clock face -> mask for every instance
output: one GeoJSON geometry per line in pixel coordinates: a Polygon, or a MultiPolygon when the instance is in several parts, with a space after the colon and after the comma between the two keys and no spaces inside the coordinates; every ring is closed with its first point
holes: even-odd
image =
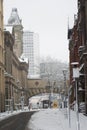
{"type": "Polygon", "coordinates": [[[36,80],[35,85],[38,86],[39,84],[38,80],[37,82],[36,80]]]}

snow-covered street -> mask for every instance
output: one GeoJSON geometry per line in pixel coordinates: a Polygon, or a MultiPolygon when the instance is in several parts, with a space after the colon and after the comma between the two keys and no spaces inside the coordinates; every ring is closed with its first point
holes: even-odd
{"type": "MultiPolygon", "coordinates": [[[[76,116],[76,112],[71,110],[70,118],[71,126],[69,126],[69,120],[66,116],[66,110],[64,109],[48,109],[50,108],[38,111],[33,115],[32,116],[30,122],[28,124],[28,128],[31,130],[77,130],[76,116]]],[[[79,115],[80,129],[81,130],[87,130],[87,117],[80,113],[79,115]]]]}
{"type": "MultiPolygon", "coordinates": [[[[67,115],[66,114],[66,109],[53,109],[47,108],[49,109],[43,109],[41,110],[37,109],[35,110],[34,108],[34,111],[36,111],[36,113],[32,115],[32,116],[29,122],[28,123],[27,128],[28,126],[29,130],[77,130],[76,112],[71,110],[70,109],[70,120],[69,119],[68,117],[69,117],[69,116],[65,116],[67,115]],[[69,121],[71,122],[69,124],[69,121]]],[[[81,113],[79,113],[79,120],[80,126],[80,130],[87,130],[87,116],[85,116],[81,113]]],[[[7,113],[7,112],[0,114],[0,120],[4,119],[10,116],[16,115],[16,114],[20,113],[23,111],[14,111],[16,112],[11,113],[7,113]]],[[[33,110],[30,111],[27,109],[28,110],[24,110],[23,112],[26,112],[28,111],[30,114],[33,110]]],[[[68,109],[67,110],[67,114],[68,115],[68,109]]]]}

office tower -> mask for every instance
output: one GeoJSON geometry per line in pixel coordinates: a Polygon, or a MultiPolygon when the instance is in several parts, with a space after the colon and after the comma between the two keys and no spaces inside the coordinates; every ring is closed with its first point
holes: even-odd
{"type": "Polygon", "coordinates": [[[23,36],[23,55],[29,59],[29,65],[28,78],[39,78],[40,77],[40,73],[39,60],[39,35],[36,33],[29,31],[24,31],[23,36]]]}

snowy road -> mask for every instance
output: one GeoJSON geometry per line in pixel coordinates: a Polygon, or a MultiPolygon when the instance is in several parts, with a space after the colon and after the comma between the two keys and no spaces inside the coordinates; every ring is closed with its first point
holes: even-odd
{"type": "Polygon", "coordinates": [[[2,116],[2,120],[0,122],[0,130],[25,130],[27,123],[29,120],[31,116],[34,112],[33,111],[31,112],[22,112],[18,114],[18,112],[16,115],[16,112],[13,116],[12,114],[10,115],[9,113],[9,116],[4,116],[4,119],[2,116]]]}
{"type": "MultiPolygon", "coordinates": [[[[69,121],[67,117],[66,119],[66,110],[64,109],[59,109],[61,110],[57,109],[44,109],[46,110],[41,110],[37,112],[33,115],[32,115],[31,119],[28,124],[28,126],[29,130],[76,130],[77,128],[76,117],[76,113],[73,111],[71,111],[71,117],[70,115],[71,119],[70,117],[71,121],[71,127],[69,127],[69,121]]],[[[87,117],[83,115],[81,113],[79,114],[80,124],[80,130],[87,130],[87,117]]]]}
{"type": "MultiPolygon", "coordinates": [[[[24,121],[26,126],[26,123],[27,125],[26,130],[77,130],[76,116],[76,112],[71,110],[70,115],[71,127],[69,127],[69,121],[68,116],[66,119],[66,109],[53,109],[47,108],[49,109],[36,110],[38,111],[34,113],[31,117],[30,122],[29,120],[30,116],[29,117],[29,113],[32,114],[35,111],[31,110],[30,113],[29,110],[27,112],[26,110],[22,112],[21,111],[19,112],[15,112],[7,114],[6,113],[2,113],[0,116],[0,130],[24,130],[24,123],[23,123],[24,121]],[[27,115],[25,116],[21,116],[23,117],[19,119],[17,116],[20,115],[17,113],[27,113],[27,115]],[[6,119],[11,120],[10,125],[7,123],[6,119]],[[28,124],[27,123],[26,121],[29,121],[28,124]],[[19,126],[21,127],[19,128],[18,128],[19,126]],[[4,123],[5,125],[2,124],[4,123]],[[21,126],[19,125],[21,124],[21,126]],[[10,129],[11,128],[13,129],[10,129]]],[[[84,115],[80,113],[79,115],[80,129],[81,130],[87,130],[87,116],[84,116],[84,115]]],[[[68,115],[68,110],[67,113],[68,115]]]]}

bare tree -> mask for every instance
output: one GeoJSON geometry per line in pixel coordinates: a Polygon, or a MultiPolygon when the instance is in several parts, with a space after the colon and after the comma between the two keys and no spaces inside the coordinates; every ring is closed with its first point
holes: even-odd
{"type": "Polygon", "coordinates": [[[63,76],[63,69],[66,69],[67,71],[66,77],[68,80],[68,73],[69,75],[68,67],[68,63],[64,63],[60,61],[59,61],[56,59],[54,59],[50,57],[45,57],[47,58],[42,59],[40,65],[40,72],[41,78],[43,78],[47,80],[51,83],[51,82],[55,82],[55,87],[60,87],[61,85],[62,84],[63,84],[64,77],[63,76]]]}

